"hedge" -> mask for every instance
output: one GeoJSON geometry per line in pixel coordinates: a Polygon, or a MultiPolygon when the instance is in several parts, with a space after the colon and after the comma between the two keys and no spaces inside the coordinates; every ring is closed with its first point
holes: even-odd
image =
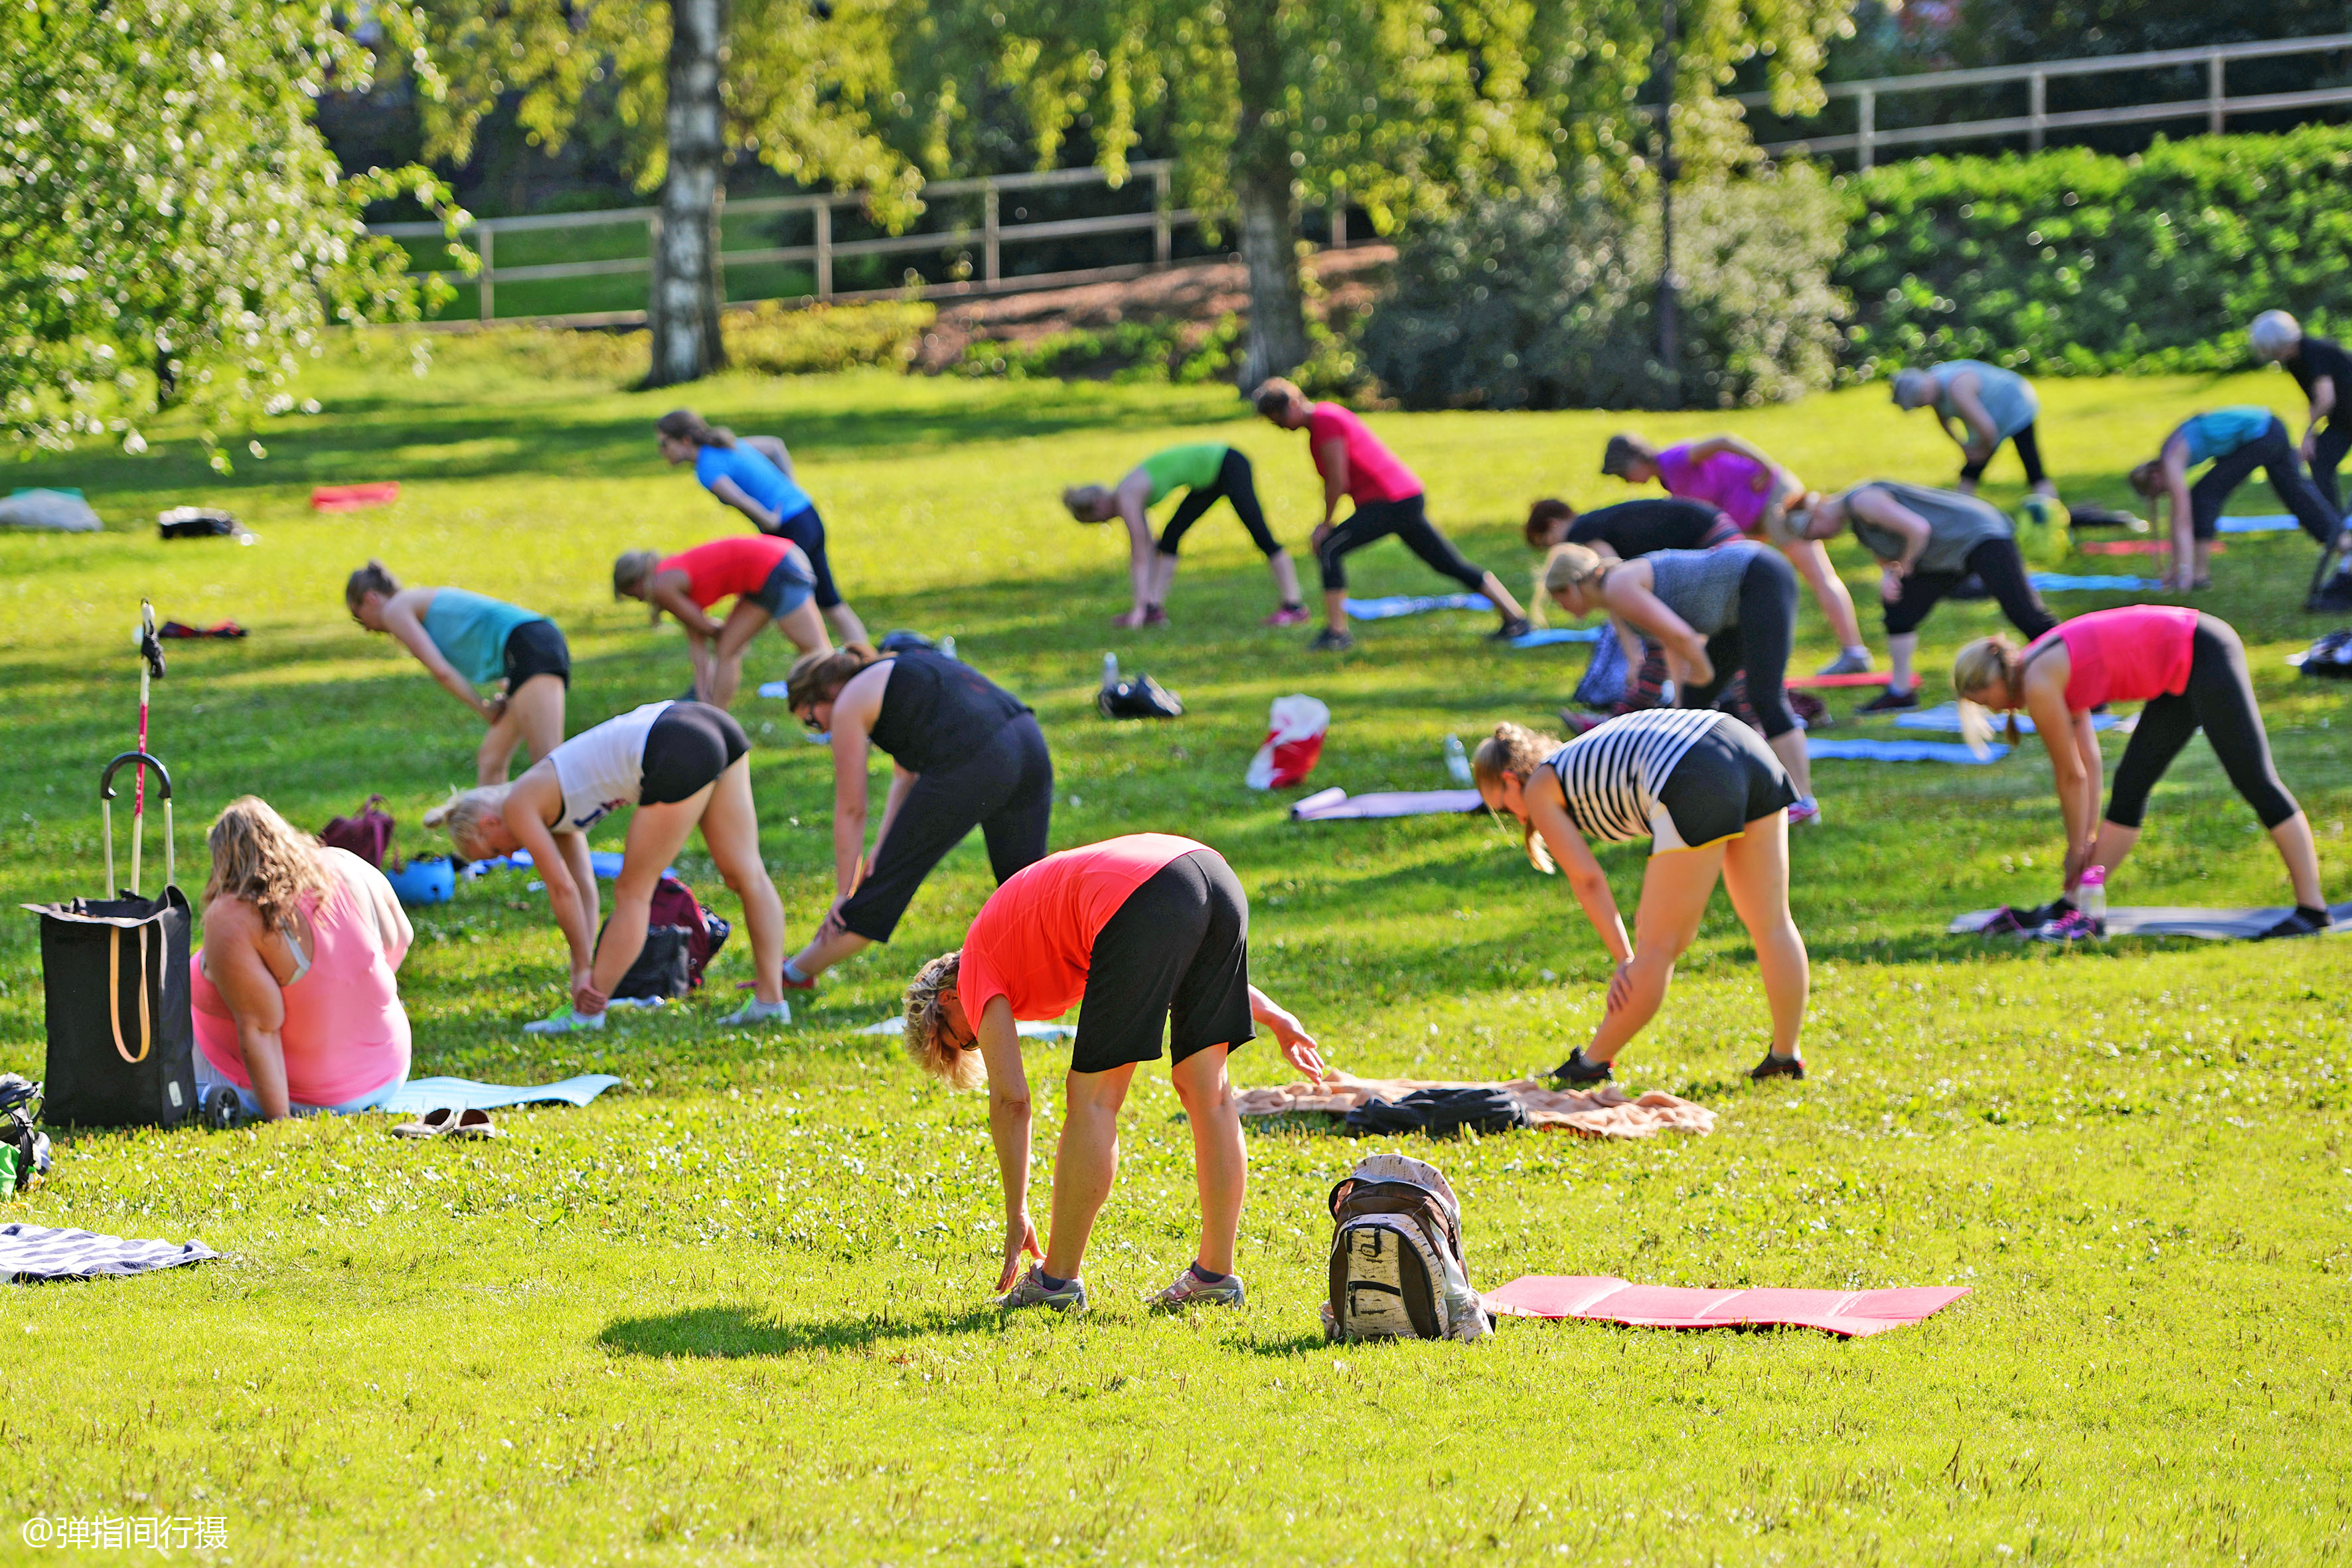
{"type": "Polygon", "coordinates": [[[1853,300],[1845,364],[1852,374],[1871,375],[1899,365],[1969,356],[2045,375],[2231,370],[2250,363],[2243,329],[2256,312],[2273,307],[2292,310],[2315,332],[2352,327],[2352,311],[2338,304],[2352,276],[2352,127],[2312,126],[2286,133],[2163,141],[2128,159],[2068,148],[2023,156],[1921,159],[1842,179],[1853,218],[1833,279],[1853,300]]]}

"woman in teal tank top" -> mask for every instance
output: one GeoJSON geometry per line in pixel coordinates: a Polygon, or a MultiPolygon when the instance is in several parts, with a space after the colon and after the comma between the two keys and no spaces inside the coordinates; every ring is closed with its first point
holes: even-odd
{"type": "Polygon", "coordinates": [[[1076,521],[1097,524],[1122,518],[1129,531],[1132,605],[1112,622],[1122,629],[1166,623],[1165,605],[1175,571],[1181,537],[1220,498],[1228,501],[1265,558],[1277,592],[1278,605],[1264,624],[1278,627],[1304,623],[1308,617],[1302,603],[1294,563],[1268,528],[1255,489],[1252,468],[1244,454],[1223,444],[1205,443],[1169,447],[1144,459],[1115,486],[1087,485],[1066,488],[1062,500],[1076,521]],[[1154,544],[1148,518],[1149,509],[1180,488],[1188,492],[1154,544]]]}
{"type": "Polygon", "coordinates": [[[564,739],[565,702],[569,679],[569,648],[554,623],[531,611],[455,587],[403,587],[380,562],[371,561],[348,579],[347,609],[364,629],[394,636],[454,696],[478,713],[489,727],[477,754],[478,784],[503,784],[519,747],[535,764],[564,739]],[[496,695],[485,699],[478,688],[499,686],[496,695]]]}

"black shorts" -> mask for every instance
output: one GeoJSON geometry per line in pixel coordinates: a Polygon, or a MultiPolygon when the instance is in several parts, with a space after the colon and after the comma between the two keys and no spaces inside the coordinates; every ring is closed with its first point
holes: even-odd
{"type": "Polygon", "coordinates": [[[816,585],[812,572],[799,554],[787,554],[775,567],[757,592],[746,596],[752,602],[762,605],[772,619],[778,619],[796,609],[814,595],[816,585]]]}
{"type": "Polygon", "coordinates": [[[1227,863],[1212,849],[1183,855],[1137,887],[1095,936],[1073,1053],[1072,1072],[1096,1073],[1160,1058],[1163,1027],[1171,1022],[1172,1061],[1179,1062],[1205,1048],[1242,1044],[1255,1037],[1248,995],[1246,897],[1227,863]]]}
{"type": "Polygon", "coordinates": [[[807,558],[814,576],[814,599],[821,611],[837,606],[843,603],[830,571],[823,521],[814,503],[781,522],[772,533],[796,543],[807,558]]]}
{"type": "Polygon", "coordinates": [[[677,701],[648,728],[641,764],[640,805],[659,805],[685,801],[715,781],[749,751],[749,742],[740,724],[724,710],[696,701],[677,701]]]}
{"type": "Polygon", "coordinates": [[[542,675],[554,675],[568,689],[570,671],[569,647],[561,631],[551,621],[542,618],[515,626],[509,632],[502,651],[503,674],[509,694],[519,691],[526,681],[542,675]]]}
{"type": "Polygon", "coordinates": [[[1743,834],[1748,824],[1796,804],[1799,796],[1776,756],[1749,725],[1726,715],[1684,755],[1669,774],[1657,797],[1679,842],[1668,842],[1663,823],[1653,842],[1653,854],[1681,848],[1697,848],[1743,834]]]}

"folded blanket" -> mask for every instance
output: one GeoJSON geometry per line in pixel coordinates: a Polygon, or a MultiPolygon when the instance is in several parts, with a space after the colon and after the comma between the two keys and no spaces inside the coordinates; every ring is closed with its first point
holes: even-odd
{"type": "Polygon", "coordinates": [[[2007,754],[2007,746],[1990,742],[1981,756],[1963,743],[1898,740],[1808,738],[1807,753],[1812,759],[1867,760],[1884,762],[1932,762],[1965,765],[1985,765],[1998,761],[2007,754]]]}
{"type": "Polygon", "coordinates": [[[2275,531],[2294,531],[2300,530],[2300,523],[2290,514],[2282,513],[2239,517],[2221,517],[2216,522],[2220,533],[2244,533],[2275,531]]]}
{"type": "Polygon", "coordinates": [[[1559,1090],[1532,1078],[1488,1084],[1433,1080],[1360,1079],[1341,1072],[1321,1085],[1307,1082],[1240,1090],[1235,1097],[1237,1110],[1244,1117],[1286,1114],[1320,1114],[1339,1118],[1373,1100],[1399,1100],[1422,1089],[1489,1088],[1503,1093],[1526,1110],[1530,1127],[1562,1130],[1593,1137],[1642,1138],[1667,1130],[1711,1133],[1716,1114],[1703,1107],[1659,1090],[1633,1098],[1611,1082],[1591,1090],[1559,1090]]]}
{"type": "MultiPolygon", "coordinates": [[[[1935,708],[1900,713],[1895,720],[1897,727],[1958,734],[1963,732],[1958,703],[1945,703],[1935,708]]],[[[2113,714],[2091,714],[2090,719],[2095,731],[2109,730],[2123,722],[2113,714]]],[[[2033,721],[2021,713],[2016,721],[2021,734],[2036,733],[2033,721]]],[[[2002,721],[1995,716],[1993,721],[1996,731],[2002,727],[2002,721]]]]}
{"type": "Polygon", "coordinates": [[[1844,1337],[1868,1336],[1920,1321],[1970,1292],[1964,1287],[1914,1288],[1858,1291],[1771,1289],[1726,1289],[1636,1286],[1618,1278],[1525,1276],[1485,1297],[1490,1314],[1546,1319],[1580,1318],[1632,1326],[1687,1329],[1750,1325],[1812,1328],[1844,1337]]]}
{"type": "Polygon", "coordinates": [[[1598,643],[1602,634],[1599,627],[1552,628],[1546,627],[1532,629],[1509,640],[1508,646],[1515,648],[1527,649],[1564,644],[1598,643]]]}
{"type": "MultiPolygon", "coordinates": [[[[2168,907],[2110,907],[2105,916],[2107,936],[2183,936],[2211,940],[2248,940],[2258,936],[2293,911],[2286,908],[2231,910],[2168,907]]],[[[1947,928],[1949,935],[1979,932],[1999,911],[1979,910],[1958,916],[1947,928]]],[[[2352,902],[2332,907],[2330,934],[2352,931],[2352,902]]]]}
{"type": "Polygon", "coordinates": [[[378,1108],[386,1112],[415,1114],[440,1107],[488,1110],[525,1104],[562,1102],[583,1107],[622,1079],[609,1074],[587,1074],[544,1085],[522,1087],[490,1084],[447,1077],[436,1077],[409,1080],[378,1108]]]}
{"type": "Polygon", "coordinates": [[[219,1255],[197,1241],[175,1244],[159,1240],[131,1240],[75,1229],[53,1228],[18,1223],[0,1225],[0,1281],[11,1283],[133,1274],[217,1258],[219,1255]]]}
{"type": "Polygon", "coordinates": [[[2032,586],[2041,592],[2093,591],[2128,592],[2149,592],[2161,590],[2166,585],[2161,578],[2113,575],[2086,575],[2036,572],[2029,574],[2032,586]]]}
{"type": "MultiPolygon", "coordinates": [[[[1076,1026],[1057,1023],[1019,1022],[1016,1026],[1018,1035],[1026,1039],[1055,1040],[1075,1037],[1076,1026]]],[[[902,1016],[891,1017],[856,1030],[856,1035],[899,1037],[904,1033],[905,1021],[902,1016]]]]}
{"type": "Polygon", "coordinates": [[[1496,607],[1483,595],[1454,594],[1440,595],[1396,595],[1370,599],[1345,599],[1346,611],[1350,619],[1377,620],[1407,616],[1437,611],[1456,610],[1491,611],[1496,607]]]}
{"type": "Polygon", "coordinates": [[[1345,790],[1335,786],[1301,798],[1290,807],[1291,821],[1380,818],[1468,813],[1481,809],[1482,804],[1476,789],[1406,792],[1379,792],[1350,797],[1345,790]]]}

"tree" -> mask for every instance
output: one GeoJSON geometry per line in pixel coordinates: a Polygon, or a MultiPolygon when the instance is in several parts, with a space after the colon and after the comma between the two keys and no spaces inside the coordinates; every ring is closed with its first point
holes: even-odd
{"type": "Polygon", "coordinates": [[[312,101],[328,79],[363,83],[370,59],[340,31],[329,5],[274,0],[41,0],[0,6],[0,425],[25,449],[70,447],[80,437],[111,433],[131,451],[144,449],[141,424],[165,405],[193,409],[215,467],[227,467],[219,431],[238,417],[287,411],[301,358],[320,353],[328,325],[415,320],[418,298],[397,247],[367,238],[360,216],[367,202],[397,190],[436,208],[447,195],[421,169],[345,176],[313,126],[312,101]]]}
{"type": "MultiPolygon", "coordinates": [[[[1659,16],[1642,0],[930,0],[900,36],[899,77],[926,120],[920,154],[934,170],[954,163],[957,131],[990,90],[1014,89],[1028,110],[1039,162],[1051,163],[1074,129],[1090,133],[1094,159],[1116,174],[1146,135],[1177,153],[1183,197],[1197,209],[1233,214],[1253,298],[1244,382],[1296,367],[1307,353],[1297,261],[1300,204],[1344,198],[1388,233],[1416,214],[1442,215],[1465,193],[1549,179],[1589,160],[1624,173],[1644,164],[1647,135],[1636,99],[1649,77],[1659,16]]],[[[1685,164],[1727,157],[1739,142],[1736,107],[1715,96],[1740,61],[1767,56],[1772,91],[1790,109],[1816,95],[1822,42],[1847,26],[1841,0],[1684,0],[1678,49],[1675,134],[1685,164]]]]}
{"type": "Polygon", "coordinates": [[[629,163],[642,188],[662,192],[647,315],[653,339],[650,386],[686,383],[721,367],[718,224],[728,158],[751,155],[803,184],[873,190],[887,217],[910,213],[919,178],[871,125],[866,103],[887,91],[890,61],[881,0],[422,0],[428,32],[450,88],[444,101],[427,106],[428,156],[465,159],[482,117],[503,95],[519,94],[518,116],[528,135],[551,151],[562,146],[585,115],[613,114],[628,132],[629,163]]]}

